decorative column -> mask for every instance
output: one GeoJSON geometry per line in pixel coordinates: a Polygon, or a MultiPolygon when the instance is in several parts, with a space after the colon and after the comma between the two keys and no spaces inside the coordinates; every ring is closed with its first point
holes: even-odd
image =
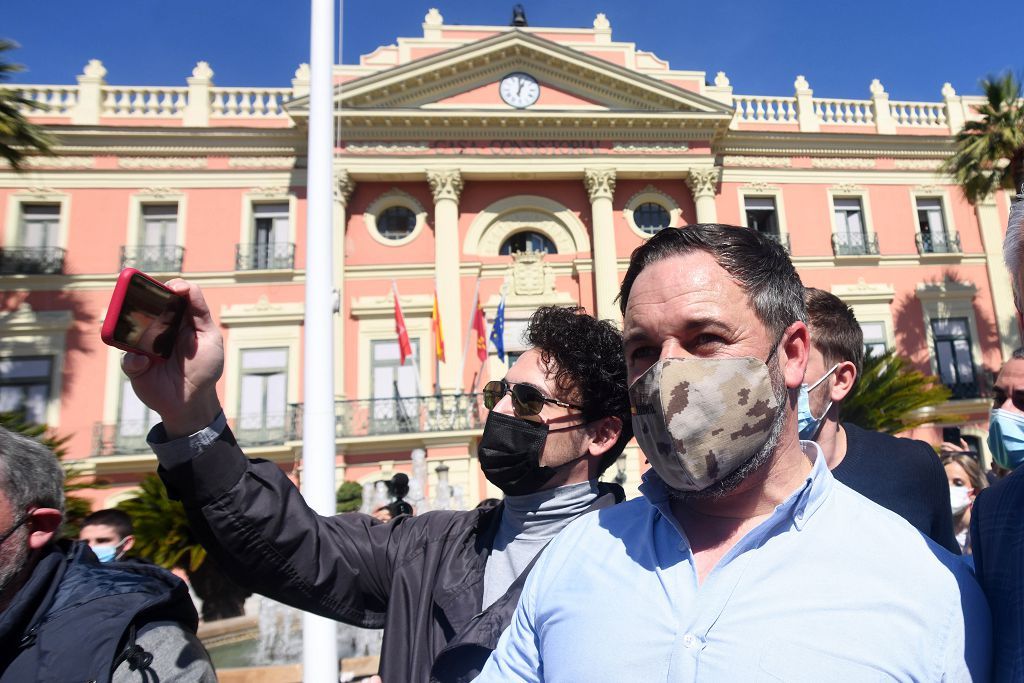
{"type": "Polygon", "coordinates": [[[335,394],[343,399],[346,395],[345,372],[346,355],[345,350],[347,318],[345,312],[345,266],[347,223],[347,204],[355,188],[355,182],[345,170],[335,170],[334,195],[334,220],[335,232],[333,241],[335,270],[334,275],[334,287],[337,306],[337,312],[335,316],[334,350],[335,364],[335,394]]]}
{"type": "Polygon", "coordinates": [[[77,77],[78,89],[76,102],[72,109],[71,114],[72,123],[77,124],[93,125],[98,124],[102,110],[103,98],[102,88],[105,84],[104,77],[108,72],[99,59],[91,59],[85,67],[82,74],[77,77]]]}
{"type": "Polygon", "coordinates": [[[458,202],[463,186],[461,175],[457,169],[436,171],[427,171],[427,178],[434,200],[435,278],[445,345],[445,362],[439,364],[439,380],[443,393],[457,393],[463,389],[463,381],[459,375],[462,352],[463,318],[461,311],[460,244],[458,224],[459,213],[458,202]]]}
{"type": "Polygon", "coordinates": [[[595,316],[600,319],[606,319],[621,323],[622,318],[615,301],[619,288],[620,281],[617,264],[617,253],[614,229],[613,199],[616,182],[616,173],[614,169],[587,169],[584,173],[584,183],[591,203],[593,252],[593,274],[595,290],[595,316]]]}
{"type": "Polygon", "coordinates": [[[183,116],[183,125],[193,127],[207,127],[209,123],[211,105],[210,100],[211,88],[213,84],[212,80],[214,73],[207,62],[199,61],[192,72],[192,76],[187,78],[188,90],[188,97],[183,116]]]}
{"type": "Polygon", "coordinates": [[[814,112],[813,99],[813,91],[810,87],[808,82],[803,75],[798,75],[794,82],[794,91],[799,128],[800,132],[816,132],[820,129],[816,113],[814,112]]]}
{"type": "Polygon", "coordinates": [[[869,87],[872,97],[872,105],[874,113],[875,123],[876,129],[879,134],[896,134],[896,126],[889,103],[889,97],[879,79],[873,79],[869,87]]]}
{"type": "Polygon", "coordinates": [[[695,201],[697,223],[717,223],[717,211],[715,201],[716,189],[721,173],[721,168],[717,167],[703,169],[691,169],[688,174],[686,182],[691,191],[695,201]]]}
{"type": "Polygon", "coordinates": [[[1021,343],[1016,323],[1016,310],[1012,293],[1012,285],[1004,263],[1003,240],[1004,226],[999,217],[995,197],[990,195],[974,205],[986,257],[989,287],[993,304],[993,311],[999,336],[1003,360],[1009,359],[1013,352],[1021,343]]]}

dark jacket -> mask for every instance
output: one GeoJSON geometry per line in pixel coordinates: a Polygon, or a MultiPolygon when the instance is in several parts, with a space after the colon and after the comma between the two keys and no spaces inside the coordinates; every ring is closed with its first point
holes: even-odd
{"type": "MultiPolygon", "coordinates": [[[[503,508],[467,511],[432,511],[416,517],[401,516],[386,525],[358,512],[323,518],[312,511],[277,465],[263,460],[246,460],[228,429],[212,447],[184,464],[159,471],[172,495],[183,501],[193,528],[207,550],[234,580],[259,593],[294,607],[364,628],[385,628],[380,673],[386,683],[410,683],[430,680],[461,681],[474,677],[511,619],[523,582],[518,580],[491,608],[481,611],[484,569],[503,508]],[[448,646],[433,672],[436,657],[448,646]]],[[[622,499],[621,487],[603,485],[603,494],[593,507],[605,507],[622,499]]]]}
{"type": "Polygon", "coordinates": [[[925,442],[863,429],[850,423],[842,423],[847,442],[846,456],[832,471],[834,478],[879,505],[901,516],[926,536],[956,555],[960,555],[960,547],[954,536],[948,482],[943,467],[934,449],[925,442]]]}
{"type": "Polygon", "coordinates": [[[976,575],[991,607],[994,660],[993,665],[993,679],[996,683],[1024,681],[1024,467],[1018,467],[1014,472],[979,494],[972,506],[970,531],[976,575]]]}
{"type": "Polygon", "coordinates": [[[153,658],[134,643],[136,633],[150,622],[176,622],[194,634],[199,620],[185,585],[180,579],[157,567],[112,565],[100,564],[86,544],[63,542],[51,546],[39,560],[25,585],[19,590],[11,604],[0,615],[0,683],[92,681],[108,683],[115,668],[127,658],[132,669],[146,669],[153,658]]]}

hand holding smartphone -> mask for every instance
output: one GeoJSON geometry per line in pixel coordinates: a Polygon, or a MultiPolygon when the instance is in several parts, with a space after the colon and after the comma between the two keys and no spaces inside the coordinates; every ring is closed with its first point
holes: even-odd
{"type": "Polygon", "coordinates": [[[119,274],[101,331],[102,341],[111,346],[150,357],[165,360],[171,356],[188,303],[184,297],[174,292],[161,283],[133,268],[126,268],[119,274]]]}

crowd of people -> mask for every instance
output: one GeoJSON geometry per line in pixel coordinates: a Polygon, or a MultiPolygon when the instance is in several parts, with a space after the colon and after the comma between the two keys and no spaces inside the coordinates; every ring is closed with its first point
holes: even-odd
{"type": "MultiPolygon", "coordinates": [[[[221,568],[244,587],[298,608],[353,625],[385,629],[379,675],[383,681],[778,680],[1024,680],[1024,467],[1024,351],[1015,352],[998,373],[988,444],[1005,477],[993,485],[965,444],[945,444],[941,456],[927,443],[873,432],[840,420],[841,410],[863,369],[865,343],[852,309],[831,293],[803,286],[784,248],[754,231],[706,223],[658,232],[633,253],[619,293],[624,330],[575,308],[542,307],[531,317],[526,334],[529,350],[482,392],[489,413],[476,451],[483,474],[505,497],[472,510],[421,513],[393,504],[367,514],[317,515],[276,464],[246,457],[226,421],[215,388],[225,363],[220,331],[197,285],[178,279],[168,285],[189,300],[188,322],[168,363],[128,353],[121,363],[140,399],[163,418],[148,436],[170,495],[183,502],[194,532],[221,568]],[[633,437],[650,464],[638,497],[626,502],[622,487],[600,480],[633,437]]],[[[213,680],[212,665],[195,637],[196,615],[182,583],[156,567],[124,559],[133,542],[130,520],[105,510],[87,520],[78,543],[57,540],[63,507],[60,468],[37,441],[0,431],[0,680],[213,680]]],[[[1022,201],[1014,201],[1006,251],[1019,303],[1022,201]]]]}

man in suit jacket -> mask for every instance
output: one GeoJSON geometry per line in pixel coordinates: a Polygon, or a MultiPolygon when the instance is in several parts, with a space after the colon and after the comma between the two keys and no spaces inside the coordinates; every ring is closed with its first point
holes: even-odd
{"type": "MultiPolygon", "coordinates": [[[[993,621],[994,676],[996,681],[1024,681],[1024,467],[1016,467],[1012,473],[979,495],[972,510],[971,535],[977,577],[989,600],[993,621]]],[[[1023,454],[1016,432],[1017,424],[1024,425],[1024,350],[1019,350],[1003,365],[996,382],[994,403],[990,425],[989,444],[1001,465],[1016,465],[1023,454]]],[[[1024,337],[1024,327],[1021,323],[1022,299],[1022,261],[1024,254],[1024,193],[1013,199],[1004,250],[1007,265],[1011,273],[1019,323],[1024,337]]]]}

